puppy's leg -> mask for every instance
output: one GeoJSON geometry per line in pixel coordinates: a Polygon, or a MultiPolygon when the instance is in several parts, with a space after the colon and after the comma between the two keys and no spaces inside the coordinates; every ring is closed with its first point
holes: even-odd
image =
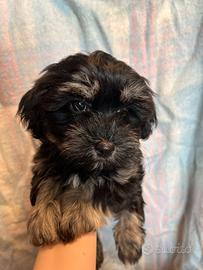
{"type": "Polygon", "coordinates": [[[100,240],[98,232],[97,233],[97,250],[96,265],[96,270],[100,270],[99,269],[101,266],[103,262],[104,258],[103,253],[103,249],[101,240],[100,240]]]}
{"type": "Polygon", "coordinates": [[[61,240],[65,243],[70,242],[84,234],[90,232],[95,231],[106,224],[106,217],[104,213],[99,209],[93,206],[91,200],[88,196],[84,195],[84,193],[79,190],[68,190],[63,196],[60,201],[61,213],[62,217],[61,218],[59,227],[58,234],[61,240]]]}
{"type": "Polygon", "coordinates": [[[145,234],[143,227],[143,218],[135,212],[130,213],[129,211],[125,211],[119,215],[118,221],[114,228],[114,235],[116,246],[118,251],[118,255],[120,259],[124,264],[126,263],[133,264],[137,262],[141,256],[142,254],[142,246],[144,242],[144,238],[145,234]]]}
{"type": "Polygon", "coordinates": [[[59,203],[54,198],[54,194],[56,190],[57,186],[54,187],[51,182],[47,182],[41,186],[38,192],[36,203],[31,210],[30,216],[28,222],[28,232],[30,236],[33,245],[38,246],[49,245],[58,242],[59,238],[57,233],[61,216],[59,203]]]}

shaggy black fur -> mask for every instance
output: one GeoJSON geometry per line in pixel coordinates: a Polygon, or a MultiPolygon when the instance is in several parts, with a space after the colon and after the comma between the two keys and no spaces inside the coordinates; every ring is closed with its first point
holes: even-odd
{"type": "MultiPolygon", "coordinates": [[[[45,245],[54,243],[58,241],[69,242],[83,234],[97,229],[105,224],[106,216],[112,216],[118,221],[113,231],[120,259],[125,263],[134,263],[140,258],[144,235],[143,225],[144,217],[142,191],[141,185],[144,173],[142,163],[142,156],[139,143],[140,139],[148,138],[157,122],[152,92],[146,80],[135,72],[132,68],[108,54],[101,51],[96,51],[88,55],[82,54],[76,54],[46,68],[31,90],[24,95],[19,105],[18,113],[32,135],[41,142],[34,159],[32,186],[30,198],[33,208],[28,224],[28,228],[34,245],[45,245]]],[[[99,246],[97,268],[101,265],[103,258],[101,242],[98,240],[99,246]]]]}

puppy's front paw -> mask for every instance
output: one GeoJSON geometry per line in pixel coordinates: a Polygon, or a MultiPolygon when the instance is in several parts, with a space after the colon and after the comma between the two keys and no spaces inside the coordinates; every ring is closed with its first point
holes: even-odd
{"type": "Polygon", "coordinates": [[[74,202],[68,201],[62,202],[61,204],[62,216],[60,222],[58,233],[60,239],[65,243],[70,242],[84,234],[87,233],[94,231],[101,227],[105,224],[105,215],[98,209],[93,207],[90,202],[80,201],[79,200],[74,202]]]}
{"type": "Polygon", "coordinates": [[[121,218],[117,224],[114,229],[114,236],[116,245],[118,252],[118,256],[121,261],[125,264],[135,264],[140,258],[142,254],[142,246],[144,242],[145,233],[143,228],[141,227],[141,223],[137,216],[131,216],[128,218],[121,218]]]}
{"type": "Polygon", "coordinates": [[[116,245],[118,252],[118,256],[121,261],[125,264],[129,263],[130,264],[135,264],[140,258],[142,254],[142,245],[136,241],[131,239],[125,238],[126,236],[126,235],[122,237],[118,240],[117,238],[116,245]]]}
{"type": "Polygon", "coordinates": [[[30,236],[31,240],[31,243],[36,246],[40,246],[49,245],[55,243],[59,241],[57,233],[59,220],[60,220],[60,209],[58,203],[54,201],[52,201],[45,205],[41,203],[37,204],[34,206],[29,219],[28,224],[28,232],[30,236]]]}

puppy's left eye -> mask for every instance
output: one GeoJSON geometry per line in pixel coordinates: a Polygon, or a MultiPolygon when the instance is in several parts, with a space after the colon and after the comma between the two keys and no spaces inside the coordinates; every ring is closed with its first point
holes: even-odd
{"type": "Polygon", "coordinates": [[[75,101],[71,103],[70,107],[73,112],[83,112],[87,111],[89,107],[87,103],[84,101],[75,101]]]}
{"type": "Polygon", "coordinates": [[[116,108],[116,113],[123,113],[127,112],[127,109],[125,108],[118,108],[117,110],[116,108]]]}

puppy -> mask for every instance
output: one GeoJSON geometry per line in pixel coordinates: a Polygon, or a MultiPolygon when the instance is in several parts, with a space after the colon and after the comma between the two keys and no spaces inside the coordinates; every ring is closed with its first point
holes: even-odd
{"type": "MultiPolygon", "coordinates": [[[[142,246],[144,242],[145,232],[143,228],[144,218],[144,204],[141,185],[144,174],[140,144],[140,140],[148,138],[157,122],[153,94],[146,80],[125,63],[102,51],[96,51],[88,55],[79,53],[68,57],[44,69],[42,75],[35,83],[32,89],[25,94],[20,102],[18,112],[23,122],[34,138],[40,140],[40,145],[34,158],[33,174],[30,197],[33,208],[28,223],[28,229],[33,245],[40,246],[53,244],[60,241],[67,243],[72,241],[84,234],[98,229],[106,224],[107,217],[111,216],[117,221],[113,231],[119,258],[124,263],[136,264],[142,253],[142,246]]],[[[98,237],[97,242],[97,270],[101,266],[103,259],[102,245],[98,237]]]]}

